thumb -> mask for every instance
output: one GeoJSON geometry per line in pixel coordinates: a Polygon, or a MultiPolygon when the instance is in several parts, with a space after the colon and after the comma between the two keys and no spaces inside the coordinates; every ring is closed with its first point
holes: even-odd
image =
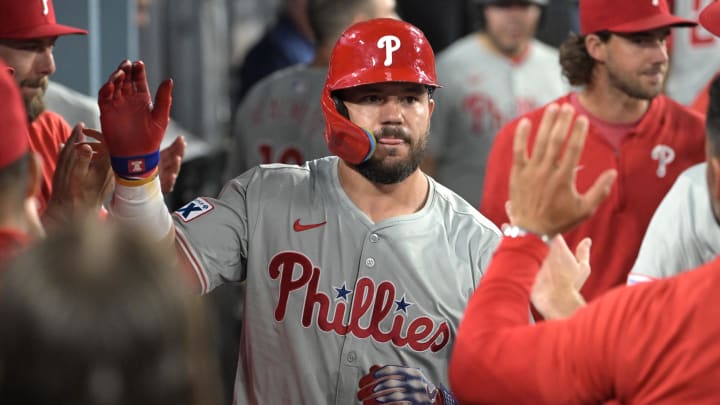
{"type": "Polygon", "coordinates": [[[577,245],[575,255],[578,262],[584,265],[589,266],[591,242],[591,239],[588,237],[586,237],[577,245]]]}
{"type": "Polygon", "coordinates": [[[617,170],[607,170],[600,175],[600,176],[582,198],[583,211],[588,215],[591,215],[594,211],[610,194],[612,186],[617,176],[617,170]]]}
{"type": "Polygon", "coordinates": [[[163,81],[159,87],[155,98],[154,107],[152,113],[153,122],[160,124],[164,128],[166,127],[169,120],[170,109],[172,102],[173,79],[168,79],[163,81]]]}

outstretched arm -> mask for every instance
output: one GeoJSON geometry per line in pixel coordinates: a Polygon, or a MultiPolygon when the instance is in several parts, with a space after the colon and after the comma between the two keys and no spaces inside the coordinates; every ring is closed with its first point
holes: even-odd
{"type": "Polygon", "coordinates": [[[151,101],[144,65],[141,61],[131,62],[126,60],[121,63],[100,90],[98,101],[101,113],[101,122],[104,139],[109,155],[116,182],[110,210],[114,218],[125,225],[138,228],[155,240],[166,240],[169,246],[174,240],[172,220],[163,200],[158,172],[160,144],[169,121],[169,115],[171,104],[172,80],[165,80],[158,89],[154,105],[151,101]]]}
{"type": "Polygon", "coordinates": [[[567,230],[591,214],[609,193],[616,174],[613,170],[603,173],[586,194],[579,194],[575,187],[574,174],[587,131],[587,118],[574,119],[573,107],[552,105],[546,109],[538,130],[532,155],[528,154],[529,121],[521,121],[517,128],[513,147],[514,159],[510,178],[511,224],[521,230],[516,236],[504,238],[495,255],[486,274],[469,304],[458,332],[450,367],[450,378],[453,391],[463,403],[582,403],[597,402],[610,397],[610,379],[601,365],[605,351],[597,347],[599,343],[592,332],[593,323],[603,316],[593,307],[566,321],[550,321],[535,325],[527,325],[527,313],[532,285],[548,252],[548,247],[543,241],[567,230]],[[473,381],[471,386],[462,381],[473,381]]]}

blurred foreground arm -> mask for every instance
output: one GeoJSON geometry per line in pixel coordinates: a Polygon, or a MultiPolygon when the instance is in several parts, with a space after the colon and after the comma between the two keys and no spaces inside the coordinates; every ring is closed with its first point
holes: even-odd
{"type": "Polygon", "coordinates": [[[510,180],[511,224],[523,230],[524,236],[504,238],[491,262],[489,269],[471,300],[459,328],[450,366],[450,379],[453,392],[462,403],[591,403],[613,395],[606,390],[610,383],[596,362],[602,361],[601,352],[583,340],[593,336],[584,333],[582,319],[587,319],[590,315],[569,322],[549,321],[536,325],[527,325],[527,312],[533,284],[548,251],[548,246],[543,240],[562,233],[589,216],[609,193],[616,174],[613,170],[604,172],[586,194],[579,194],[575,188],[574,173],[587,133],[588,123],[585,117],[575,119],[572,107],[552,105],[545,110],[531,156],[528,143],[530,124],[524,119],[517,127],[513,146],[514,159],[510,180]]]}

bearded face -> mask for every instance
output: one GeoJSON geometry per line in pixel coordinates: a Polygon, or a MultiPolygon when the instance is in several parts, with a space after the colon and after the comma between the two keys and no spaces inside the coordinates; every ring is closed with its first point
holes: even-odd
{"type": "Polygon", "coordinates": [[[22,80],[20,84],[22,89],[31,89],[36,91],[28,93],[23,91],[23,97],[28,117],[29,122],[34,122],[41,113],[45,111],[45,106],[44,97],[48,84],[48,77],[44,77],[38,80],[22,80]]]}
{"type": "Polygon", "coordinates": [[[404,180],[418,168],[424,158],[429,134],[429,130],[421,137],[414,139],[403,129],[399,127],[382,127],[381,131],[375,135],[378,141],[384,138],[401,140],[409,146],[409,150],[407,154],[404,158],[396,158],[399,153],[398,149],[389,148],[385,150],[377,150],[368,161],[356,165],[350,164],[348,165],[354,169],[370,181],[374,183],[389,185],[398,183],[404,180]]]}

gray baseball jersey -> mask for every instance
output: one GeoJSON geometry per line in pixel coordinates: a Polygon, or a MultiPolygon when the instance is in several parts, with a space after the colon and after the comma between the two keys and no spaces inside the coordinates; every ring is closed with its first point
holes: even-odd
{"type": "Polygon", "coordinates": [[[655,212],[645,235],[636,261],[628,277],[628,284],[669,277],[694,268],[713,259],[720,251],[720,227],[713,216],[706,180],[706,164],[702,163],[691,167],[680,175],[655,212]]]}
{"type": "Polygon", "coordinates": [[[374,223],[345,195],[337,176],[338,157],[326,157],[298,166],[276,164],[257,167],[228,182],[218,199],[198,198],[174,213],[178,242],[193,265],[205,292],[228,280],[246,282],[243,326],[236,386],[237,403],[266,404],[355,404],[358,382],[373,364],[396,364],[421,368],[431,381],[448,385],[447,371],[453,340],[466,303],[475,289],[501,236],[497,228],[459,197],[430,178],[427,203],[418,212],[374,223]]]}
{"type": "Polygon", "coordinates": [[[229,150],[227,178],[233,178],[246,170],[259,164],[276,163],[298,164],[330,154],[324,140],[324,121],[319,102],[327,73],[327,68],[312,67],[305,65],[297,65],[276,72],[256,84],[246,96],[237,113],[233,135],[234,146],[229,150]]]}
{"type": "Polygon", "coordinates": [[[480,42],[477,34],[472,34],[457,41],[437,57],[437,69],[442,87],[436,93],[436,105],[432,120],[432,135],[429,140],[429,152],[436,160],[435,179],[459,194],[474,206],[478,206],[481,198],[487,157],[496,134],[503,125],[517,116],[535,109],[565,94],[569,88],[563,80],[556,50],[538,41],[532,41],[526,54],[521,60],[513,61],[490,52],[480,42]]]}
{"type": "MultiPolygon", "coordinates": [[[[669,72],[666,90],[668,95],[684,105],[691,105],[699,95],[706,87],[720,69],[720,40],[706,30],[699,24],[698,26],[685,29],[677,29],[672,31],[671,66],[669,72]]],[[[674,0],[674,14],[681,17],[697,21],[700,11],[713,0],[674,0]]]]}

